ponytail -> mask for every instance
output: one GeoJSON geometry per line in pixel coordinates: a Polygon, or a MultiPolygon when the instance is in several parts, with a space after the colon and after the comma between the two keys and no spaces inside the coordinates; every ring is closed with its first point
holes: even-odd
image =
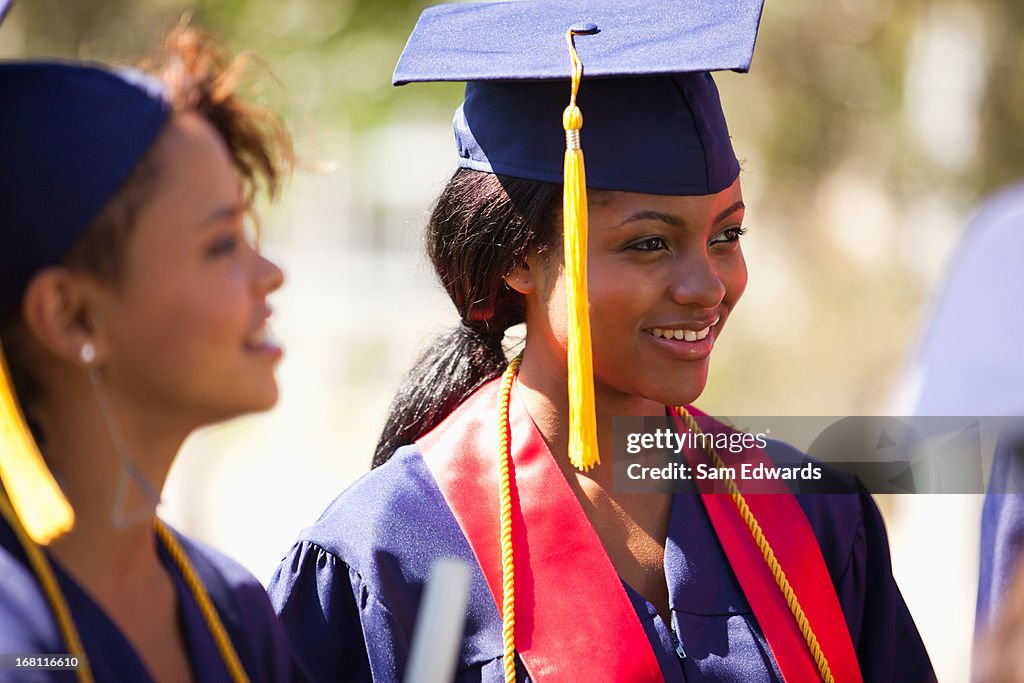
{"type": "Polygon", "coordinates": [[[475,390],[503,372],[508,363],[501,345],[506,329],[525,320],[525,308],[521,295],[508,288],[503,279],[532,251],[546,248],[555,239],[554,220],[562,186],[459,168],[440,195],[428,224],[427,249],[438,277],[463,320],[456,329],[436,340],[421,356],[398,389],[374,453],[372,468],[384,464],[399,447],[407,445],[433,429],[475,390]]]}
{"type": "Polygon", "coordinates": [[[382,464],[400,447],[411,443],[438,424],[480,386],[502,373],[507,364],[501,344],[503,336],[483,334],[461,323],[452,331],[436,340],[418,359],[398,389],[375,451],[372,466],[376,467],[382,464]]]}

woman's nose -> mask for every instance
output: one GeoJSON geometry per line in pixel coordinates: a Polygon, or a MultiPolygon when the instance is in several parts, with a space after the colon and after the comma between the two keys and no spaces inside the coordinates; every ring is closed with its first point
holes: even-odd
{"type": "Polygon", "coordinates": [[[673,301],[682,305],[695,305],[708,309],[717,307],[725,299],[726,287],[713,259],[704,251],[699,254],[693,254],[686,258],[680,259],[674,270],[672,280],[669,286],[669,293],[673,301]]]}
{"type": "Polygon", "coordinates": [[[264,294],[268,294],[278,289],[283,285],[285,277],[281,268],[275,263],[262,254],[257,252],[256,280],[260,289],[264,294]]]}

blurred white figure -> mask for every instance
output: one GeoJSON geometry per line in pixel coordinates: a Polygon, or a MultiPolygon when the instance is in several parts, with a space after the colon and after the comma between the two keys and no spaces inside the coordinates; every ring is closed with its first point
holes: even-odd
{"type": "Polygon", "coordinates": [[[913,358],[901,402],[915,415],[1018,415],[1024,414],[1024,306],[1021,301],[1024,283],[1024,183],[1004,190],[986,202],[964,233],[943,287],[936,301],[925,333],[913,358]]]}
{"type": "MultiPolygon", "coordinates": [[[[1021,302],[1024,285],[1024,183],[1002,190],[987,200],[965,230],[911,362],[897,402],[896,413],[942,416],[1024,416],[1024,306],[1021,302]]],[[[994,609],[1001,606],[1015,572],[1019,550],[1024,544],[1024,495],[1000,494],[993,491],[1022,491],[1024,470],[1015,454],[1021,435],[1001,433],[982,513],[978,583],[976,634],[985,636],[1002,616],[994,609]]],[[[951,598],[968,604],[971,570],[950,560],[949,549],[977,547],[974,528],[977,505],[973,496],[942,497],[937,501],[915,501],[909,516],[921,518],[912,523],[914,554],[926,561],[927,553],[915,552],[926,546],[945,559],[936,566],[946,568],[930,584],[921,587],[922,595],[930,594],[933,606],[937,581],[951,598]],[[953,596],[949,589],[959,585],[960,599],[953,596]]],[[[1024,677],[995,672],[993,660],[981,654],[976,662],[975,679],[989,681],[1024,681],[1024,677]]],[[[969,638],[966,624],[959,634],[950,630],[931,639],[925,634],[933,652],[969,638]]],[[[1024,631],[1014,636],[1003,624],[993,634],[1007,644],[1024,636],[1024,631]]],[[[943,603],[946,612],[966,605],[943,603]]],[[[919,620],[926,624],[935,621],[916,611],[919,620]]],[[[913,589],[906,598],[914,609],[913,589]]],[[[963,555],[968,563],[974,555],[963,555]]]]}

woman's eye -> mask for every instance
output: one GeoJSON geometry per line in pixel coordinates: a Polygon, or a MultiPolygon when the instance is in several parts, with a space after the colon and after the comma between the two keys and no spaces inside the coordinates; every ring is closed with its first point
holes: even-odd
{"type": "Polygon", "coordinates": [[[737,225],[725,229],[716,235],[710,242],[711,245],[722,243],[731,243],[739,241],[740,238],[747,233],[747,229],[741,226],[737,225]]]}
{"type": "Polygon", "coordinates": [[[239,244],[240,239],[236,234],[231,234],[222,237],[213,242],[207,249],[207,255],[214,257],[229,254],[235,251],[239,244]]]}
{"type": "Polygon", "coordinates": [[[631,244],[629,248],[637,251],[648,252],[656,251],[667,248],[667,243],[662,237],[650,237],[631,244]]]}

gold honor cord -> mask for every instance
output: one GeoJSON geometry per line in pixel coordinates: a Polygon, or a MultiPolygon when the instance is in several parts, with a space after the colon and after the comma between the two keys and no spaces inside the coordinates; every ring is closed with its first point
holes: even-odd
{"type": "Polygon", "coordinates": [[[502,376],[498,405],[499,423],[498,428],[500,461],[499,468],[500,522],[502,574],[502,619],[503,661],[506,683],[516,683],[514,629],[515,625],[514,566],[512,527],[512,511],[510,466],[511,456],[511,431],[509,417],[509,408],[511,387],[518,373],[522,358],[519,356],[511,361],[502,376]]]}
{"type": "MultiPolygon", "coordinates": [[[[76,626],[52,568],[39,545],[31,539],[10,504],[5,493],[0,492],[0,513],[12,528],[27,556],[31,569],[38,579],[54,614],[61,634],[71,654],[79,656],[79,667],[76,671],[78,683],[93,683],[94,679],[76,626]]],[[[183,577],[216,643],[219,652],[234,683],[249,683],[249,679],[214,606],[178,540],[161,520],[155,519],[155,532],[183,577]]]]}
{"type": "Polygon", "coordinates": [[[249,683],[249,679],[234,648],[229,636],[205,588],[195,572],[178,540],[165,524],[158,517],[155,521],[155,532],[184,578],[185,582],[193,596],[214,639],[223,661],[235,683],[249,683]]]}
{"type": "MultiPolygon", "coordinates": [[[[827,659],[821,648],[795,593],[760,526],[734,481],[731,477],[725,480],[727,490],[741,517],[747,526],[793,615],[817,666],[819,674],[824,683],[834,683],[834,679],[829,667],[827,659]]],[[[685,408],[680,406],[674,409],[693,434],[703,434],[703,432],[685,408]]],[[[719,471],[728,471],[724,462],[713,447],[704,439],[704,451],[719,471]]]]}

